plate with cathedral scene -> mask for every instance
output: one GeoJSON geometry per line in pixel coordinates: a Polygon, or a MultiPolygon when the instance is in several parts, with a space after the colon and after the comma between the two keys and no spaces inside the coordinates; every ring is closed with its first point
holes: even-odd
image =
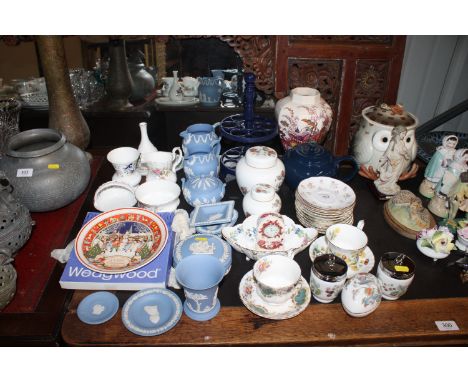
{"type": "Polygon", "coordinates": [[[163,219],[156,214],[140,208],[121,208],[100,214],[83,226],[78,235],[75,242],[75,252],[79,261],[90,270],[102,273],[115,274],[133,271],[144,266],[156,258],[161,253],[165,246],[168,238],[168,229],[163,219]]]}

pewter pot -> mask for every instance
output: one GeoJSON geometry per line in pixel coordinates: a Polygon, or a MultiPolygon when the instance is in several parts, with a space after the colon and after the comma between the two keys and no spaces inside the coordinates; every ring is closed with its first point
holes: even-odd
{"type": "Polygon", "coordinates": [[[59,131],[52,129],[34,129],[19,133],[8,140],[6,148],[6,155],[0,160],[0,170],[4,171],[13,186],[13,196],[26,206],[30,211],[35,212],[51,211],[62,207],[74,201],[85,190],[90,178],[90,164],[84,152],[77,147],[67,142],[65,136],[59,131]]]}

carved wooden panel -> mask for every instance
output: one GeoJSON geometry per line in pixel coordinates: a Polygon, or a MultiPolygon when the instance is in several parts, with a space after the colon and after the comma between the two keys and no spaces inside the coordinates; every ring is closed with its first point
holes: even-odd
{"type": "Polygon", "coordinates": [[[358,60],[356,66],[356,77],[353,98],[353,105],[350,128],[349,131],[349,139],[351,140],[358,127],[361,116],[361,111],[366,107],[379,104],[383,102],[387,91],[388,81],[389,61],[369,60],[358,60]]]}
{"type": "Polygon", "coordinates": [[[393,41],[393,36],[387,35],[301,35],[297,36],[289,36],[289,43],[334,43],[357,44],[365,43],[376,44],[380,44],[391,45],[393,41]]]}
{"type": "Polygon", "coordinates": [[[290,58],[288,61],[288,86],[290,90],[297,87],[309,87],[318,89],[323,97],[333,110],[333,119],[331,127],[324,144],[329,147],[334,140],[340,96],[341,83],[342,77],[342,60],[326,60],[300,59],[290,58]]]}

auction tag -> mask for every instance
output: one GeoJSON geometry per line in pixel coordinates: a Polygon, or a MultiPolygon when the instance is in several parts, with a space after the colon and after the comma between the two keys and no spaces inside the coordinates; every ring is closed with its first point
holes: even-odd
{"type": "Polygon", "coordinates": [[[48,164],[48,169],[60,169],[60,165],[58,164],[48,164]]]}
{"type": "Polygon", "coordinates": [[[206,241],[209,239],[205,237],[196,237],[195,240],[198,241],[206,241]]]}
{"type": "Polygon", "coordinates": [[[449,321],[435,321],[436,326],[438,327],[439,331],[458,331],[459,329],[455,321],[451,320],[449,321]]]}
{"type": "Polygon", "coordinates": [[[19,169],[18,168],[16,177],[32,177],[33,173],[33,169],[31,168],[25,168],[23,169],[19,169]]]}
{"type": "Polygon", "coordinates": [[[397,265],[393,268],[398,272],[409,272],[409,268],[406,266],[397,265]]]}

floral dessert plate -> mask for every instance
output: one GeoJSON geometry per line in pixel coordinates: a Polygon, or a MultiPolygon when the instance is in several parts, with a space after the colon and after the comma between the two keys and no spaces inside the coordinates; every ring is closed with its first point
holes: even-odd
{"type": "Polygon", "coordinates": [[[169,290],[160,288],[151,288],[142,290],[132,295],[125,304],[122,310],[122,321],[125,327],[133,333],[142,336],[155,336],[166,332],[174,327],[180,319],[182,314],[182,304],[180,298],[173,292],[169,290]]]}
{"type": "Polygon", "coordinates": [[[333,178],[325,177],[311,177],[300,182],[297,191],[303,200],[307,203],[326,209],[341,209],[351,206],[356,200],[356,196],[352,188],[343,182],[333,178]]]}
{"type": "Polygon", "coordinates": [[[116,296],[109,292],[102,291],[93,293],[85,297],[78,306],[77,311],[77,316],[82,322],[93,325],[100,324],[108,321],[117,313],[119,306],[119,302],[116,296]]]}
{"type": "Polygon", "coordinates": [[[257,292],[257,287],[253,275],[253,270],[252,270],[245,274],[240,283],[239,290],[240,297],[245,307],[253,313],[262,317],[275,320],[281,320],[295,317],[306,309],[310,302],[311,294],[310,288],[306,280],[301,276],[300,280],[294,289],[290,299],[281,304],[269,304],[262,299],[257,292]]]}
{"type": "Polygon", "coordinates": [[[235,250],[245,254],[249,258],[253,260],[257,260],[262,257],[267,255],[276,254],[292,257],[303,250],[317,237],[318,233],[315,228],[305,228],[300,225],[295,224],[293,220],[286,216],[282,215],[285,226],[283,236],[283,243],[281,247],[269,250],[258,247],[257,242],[257,222],[260,215],[252,215],[244,220],[244,222],[233,227],[226,227],[222,229],[222,235],[235,250]]]}
{"type": "MultiPolygon", "coordinates": [[[[375,258],[373,253],[369,247],[367,246],[364,250],[360,252],[359,257],[357,263],[348,258],[344,259],[348,266],[347,279],[352,278],[355,274],[360,273],[366,273],[370,272],[373,268],[375,263],[375,258]]],[[[326,242],[325,236],[321,236],[312,243],[309,249],[309,256],[313,262],[317,256],[325,254],[330,253],[328,246],[326,242]]]]}
{"type": "Polygon", "coordinates": [[[157,257],[165,247],[168,237],[168,230],[167,226],[161,217],[147,210],[136,208],[122,208],[100,214],[84,225],[78,234],[75,243],[75,250],[78,260],[90,270],[102,273],[117,274],[132,271],[144,266],[157,257]]]}

